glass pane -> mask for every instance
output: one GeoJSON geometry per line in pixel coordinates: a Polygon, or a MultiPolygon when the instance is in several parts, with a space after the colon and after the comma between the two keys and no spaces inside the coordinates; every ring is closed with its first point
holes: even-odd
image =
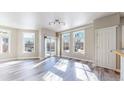
{"type": "Polygon", "coordinates": [[[69,48],[70,40],[70,33],[65,33],[67,34],[63,34],[63,49],[65,52],[69,52],[69,48]]]}
{"type": "Polygon", "coordinates": [[[2,51],[3,53],[8,52],[8,37],[3,37],[2,40],[2,51]]]}
{"type": "Polygon", "coordinates": [[[84,51],[84,31],[80,31],[82,32],[74,32],[74,52],[78,52],[83,53],[84,51]]]}
{"type": "Polygon", "coordinates": [[[55,55],[55,51],[56,53],[55,48],[56,47],[55,44],[56,42],[54,38],[53,40],[51,37],[51,56],[55,55]]]}
{"type": "Polygon", "coordinates": [[[46,38],[45,39],[45,57],[51,56],[50,55],[50,39],[46,38]]]}
{"type": "Polygon", "coordinates": [[[34,50],[34,46],[35,38],[35,34],[33,33],[24,33],[24,51],[27,52],[33,52],[34,50]]]}
{"type": "Polygon", "coordinates": [[[9,44],[9,36],[7,32],[1,32],[0,37],[0,51],[1,53],[5,53],[8,52],[9,44]]]}
{"type": "Polygon", "coordinates": [[[54,56],[56,53],[56,40],[54,38],[50,37],[51,38],[45,38],[45,57],[52,56],[54,56]]]}
{"type": "Polygon", "coordinates": [[[0,35],[0,53],[2,53],[2,37],[0,35]]]}

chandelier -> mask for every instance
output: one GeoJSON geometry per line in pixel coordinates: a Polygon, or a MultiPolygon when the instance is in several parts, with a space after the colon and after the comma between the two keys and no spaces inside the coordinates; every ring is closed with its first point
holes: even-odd
{"type": "Polygon", "coordinates": [[[61,25],[65,25],[65,22],[60,21],[59,19],[55,19],[54,21],[49,22],[49,25],[58,25],[56,24],[61,25]]]}

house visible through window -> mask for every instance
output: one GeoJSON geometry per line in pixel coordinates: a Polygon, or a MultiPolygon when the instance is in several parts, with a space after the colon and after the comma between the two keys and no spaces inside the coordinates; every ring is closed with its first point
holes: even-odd
{"type": "Polygon", "coordinates": [[[84,53],[84,45],[85,35],[84,31],[80,31],[76,32],[73,32],[73,36],[74,44],[74,52],[83,53],[84,53]]]}
{"type": "Polygon", "coordinates": [[[63,35],[63,51],[65,52],[69,52],[70,51],[69,47],[70,49],[70,33],[66,33],[64,34],[63,35]]]}
{"type": "Polygon", "coordinates": [[[7,53],[9,50],[9,36],[8,32],[4,32],[0,31],[0,53],[7,53]]]}
{"type": "Polygon", "coordinates": [[[28,53],[33,52],[34,52],[35,48],[35,33],[24,33],[23,36],[23,40],[24,48],[24,52],[28,53]]]}

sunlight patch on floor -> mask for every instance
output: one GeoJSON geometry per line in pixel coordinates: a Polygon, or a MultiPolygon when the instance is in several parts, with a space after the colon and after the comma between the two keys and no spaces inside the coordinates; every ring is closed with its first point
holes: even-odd
{"type": "Polygon", "coordinates": [[[55,67],[55,68],[64,72],[66,72],[69,62],[70,61],[66,60],[60,59],[59,62],[58,61],[54,67],[55,67]]]}
{"type": "Polygon", "coordinates": [[[41,61],[33,66],[32,69],[37,67],[41,65],[41,64],[45,62],[54,61],[56,59],[53,57],[51,57],[46,59],[42,61],[41,61]]]}
{"type": "Polygon", "coordinates": [[[76,78],[80,80],[87,81],[88,79],[84,70],[79,68],[75,68],[76,78]]]}
{"type": "Polygon", "coordinates": [[[88,71],[91,71],[90,67],[88,65],[84,64],[82,64],[84,69],[88,71]]]}
{"type": "Polygon", "coordinates": [[[59,76],[55,74],[50,71],[48,71],[42,78],[43,80],[48,81],[62,81],[63,79],[59,76]]]}
{"type": "Polygon", "coordinates": [[[90,81],[99,81],[99,80],[96,75],[92,72],[86,71],[88,78],[90,81]]]}
{"type": "Polygon", "coordinates": [[[42,61],[38,63],[33,66],[32,68],[35,68],[39,66],[46,61],[42,61]]]}
{"type": "Polygon", "coordinates": [[[98,81],[98,79],[96,75],[92,72],[91,71],[90,67],[88,65],[79,63],[76,63],[74,64],[75,68],[75,72],[77,80],[79,79],[80,80],[84,80],[87,81],[85,80],[93,81],[91,80],[95,81],[98,81]]]}
{"type": "Polygon", "coordinates": [[[76,62],[74,64],[75,69],[76,68],[83,68],[82,63],[76,62]]]}

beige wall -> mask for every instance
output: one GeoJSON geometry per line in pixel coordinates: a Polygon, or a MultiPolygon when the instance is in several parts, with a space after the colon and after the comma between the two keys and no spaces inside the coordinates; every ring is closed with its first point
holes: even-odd
{"type": "Polygon", "coordinates": [[[120,14],[118,13],[115,14],[107,16],[94,20],[94,28],[97,29],[103,28],[110,27],[117,25],[121,24],[120,23],[120,14]]]}
{"type": "Polygon", "coordinates": [[[124,48],[124,17],[122,17],[121,20],[121,24],[122,36],[122,48],[124,48]]]}
{"type": "Polygon", "coordinates": [[[13,28],[0,26],[0,29],[2,29],[9,32],[10,34],[9,49],[10,47],[9,51],[10,50],[8,53],[0,54],[0,61],[7,60],[19,59],[34,58],[38,58],[38,52],[39,48],[38,43],[39,45],[38,36],[39,32],[34,30],[30,30],[16,29],[13,28]],[[35,52],[33,53],[23,53],[23,43],[22,45],[23,41],[23,34],[22,33],[24,32],[34,32],[35,34],[35,39],[36,37],[35,44],[35,52]]]}
{"type": "Polygon", "coordinates": [[[121,17],[120,20],[121,25],[124,25],[124,17],[121,17]]]}
{"type": "Polygon", "coordinates": [[[39,39],[38,34],[39,34],[38,30],[17,30],[17,38],[18,42],[17,47],[17,58],[21,59],[26,58],[38,58],[39,44],[39,39]],[[24,32],[35,33],[35,51],[31,53],[24,53],[23,50],[23,34],[24,32]]]}
{"type": "Polygon", "coordinates": [[[15,59],[17,56],[17,51],[16,53],[17,49],[17,46],[16,48],[17,44],[17,33],[16,29],[13,29],[1,27],[0,28],[1,29],[8,31],[10,33],[9,38],[10,36],[10,41],[9,39],[10,44],[8,45],[10,45],[9,52],[8,53],[0,54],[0,59],[4,59],[2,60],[7,59],[15,59]]]}
{"type": "Polygon", "coordinates": [[[124,48],[124,25],[122,25],[122,48],[124,48]]]}
{"type": "MultiPolygon", "coordinates": [[[[84,27],[85,31],[85,41],[86,39],[85,44],[85,54],[81,55],[83,54],[77,54],[72,52],[68,53],[66,53],[62,52],[62,50],[61,48],[62,56],[64,56],[71,57],[84,60],[89,60],[94,61],[95,51],[95,46],[94,48],[95,44],[95,34],[94,34],[96,29],[104,28],[109,27],[120,25],[120,14],[118,13],[115,14],[107,16],[94,20],[93,25],[93,27],[87,28],[87,26],[84,27]]],[[[117,41],[118,43],[117,48],[120,48],[121,43],[120,45],[119,41],[120,43],[120,38],[121,37],[117,36],[117,41]]],[[[120,28],[118,28],[117,34],[120,35],[120,28]]],[[[73,49],[73,46],[72,43],[70,48],[73,49]]]]}
{"type": "Polygon", "coordinates": [[[56,32],[45,29],[34,30],[30,30],[18,29],[7,27],[0,26],[0,30],[1,29],[8,31],[10,34],[10,42],[9,46],[10,44],[10,49],[9,53],[1,54],[0,55],[0,61],[6,60],[21,59],[37,58],[44,59],[45,55],[43,54],[45,54],[44,45],[44,36],[49,36],[56,37],[56,32]],[[23,33],[25,32],[29,32],[33,33],[31,32],[35,33],[35,52],[31,53],[24,53],[23,50],[23,33]]]}
{"type": "MultiPolygon", "coordinates": [[[[37,31],[33,30],[29,30],[17,29],[11,28],[0,26],[0,28],[6,29],[9,30],[11,35],[10,40],[11,40],[10,53],[4,54],[0,54],[0,59],[5,59],[22,58],[33,58],[37,57],[43,59],[44,59],[45,56],[44,53],[45,55],[44,51],[45,53],[44,46],[44,38],[45,34],[47,36],[51,36],[56,37],[56,32],[46,29],[40,29],[37,31]],[[22,33],[24,32],[34,32],[36,33],[35,39],[36,37],[35,45],[36,43],[35,48],[35,53],[26,54],[22,52],[23,48],[22,50],[22,33]]],[[[62,52],[62,56],[66,56],[75,58],[80,59],[82,59],[94,61],[95,52],[94,51],[95,49],[94,48],[95,42],[94,37],[95,39],[94,33],[95,29],[101,28],[110,27],[114,25],[119,25],[121,21],[121,24],[124,24],[124,17],[123,19],[122,17],[120,21],[120,15],[118,13],[116,14],[100,18],[95,20],[94,22],[94,26],[92,26],[88,27],[87,25],[84,27],[80,27],[81,29],[85,29],[85,39],[86,41],[85,46],[86,50],[85,48],[85,54],[79,54],[71,52],[70,53],[66,53],[62,52]]],[[[57,54],[60,54],[60,46],[61,48],[60,42],[59,42],[61,38],[59,38],[61,37],[57,38],[58,43],[57,46],[58,44],[57,54]]],[[[124,47],[124,41],[122,37],[122,42],[124,47]]],[[[75,30],[73,29],[72,29],[68,31],[70,31],[71,32],[75,30]]],[[[72,44],[70,48],[72,49],[72,44]]],[[[78,29],[77,27],[76,29],[78,29]]]]}
{"type": "MultiPolygon", "coordinates": [[[[120,24],[124,23],[124,19],[123,21],[121,17],[120,19],[120,14],[118,13],[115,14],[107,16],[94,20],[94,30],[104,28],[115,26],[117,26],[117,32],[116,36],[117,42],[116,40],[117,45],[117,49],[120,49],[121,47],[122,41],[121,32],[122,34],[121,29],[121,25],[120,24]]],[[[117,69],[120,68],[120,57],[118,56],[116,56],[116,67],[117,69]]]]}
{"type": "MultiPolygon", "coordinates": [[[[88,60],[92,62],[94,61],[94,32],[93,27],[89,27],[87,28],[83,28],[81,29],[85,31],[85,53],[83,54],[78,53],[74,53],[72,49],[73,49],[73,42],[72,44],[73,40],[72,42],[73,39],[72,34],[71,35],[71,40],[70,43],[71,41],[70,45],[70,49],[71,49],[69,53],[65,52],[64,53],[61,49],[62,53],[62,56],[67,57],[76,58],[77,59],[88,60]]],[[[73,34],[74,29],[73,31],[70,31],[71,34],[72,32],[73,34]]],[[[78,31],[77,29],[76,31],[78,31]]]]}

